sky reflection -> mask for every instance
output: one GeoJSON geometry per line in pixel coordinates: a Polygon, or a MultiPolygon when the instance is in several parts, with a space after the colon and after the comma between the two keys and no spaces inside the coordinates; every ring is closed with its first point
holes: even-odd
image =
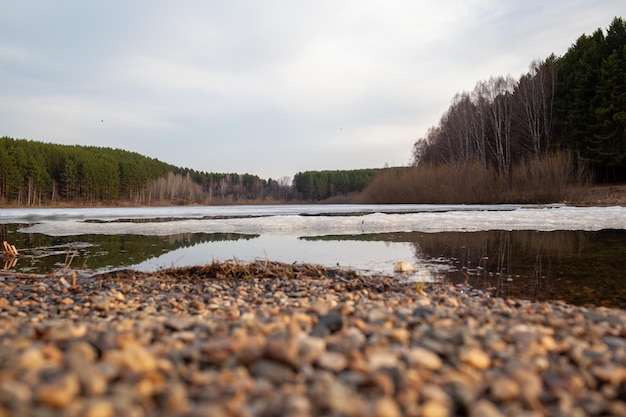
{"type": "Polygon", "coordinates": [[[158,257],[149,259],[134,266],[138,270],[154,270],[163,268],[187,266],[209,263],[213,261],[237,260],[246,261],[268,259],[274,261],[289,263],[319,263],[329,266],[337,265],[366,272],[387,274],[392,275],[395,261],[401,261],[416,263],[412,244],[408,242],[362,241],[334,241],[330,240],[320,241],[305,240],[292,236],[270,235],[263,235],[253,239],[233,241],[209,242],[198,244],[192,247],[173,250],[158,257]]]}

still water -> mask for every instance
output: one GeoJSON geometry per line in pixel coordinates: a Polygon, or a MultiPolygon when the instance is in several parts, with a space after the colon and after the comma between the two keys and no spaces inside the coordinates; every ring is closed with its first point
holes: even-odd
{"type": "Polygon", "coordinates": [[[337,265],[373,274],[393,275],[393,264],[399,260],[412,263],[419,269],[417,273],[397,278],[433,282],[465,283],[498,296],[545,301],[561,300],[578,305],[592,304],[626,308],[626,229],[620,222],[625,213],[614,208],[605,211],[599,208],[580,212],[561,207],[450,207],[427,208],[403,206],[399,209],[361,207],[307,206],[306,210],[284,209],[279,214],[265,207],[256,212],[233,208],[228,214],[201,211],[191,215],[168,208],[168,212],[134,215],[132,210],[92,214],[88,211],[63,214],[63,210],[14,213],[0,210],[0,237],[14,245],[27,257],[5,263],[7,270],[29,273],[50,273],[70,269],[98,271],[125,268],[153,271],[163,268],[185,266],[234,259],[242,261],[265,259],[284,262],[309,262],[332,266],[337,265]],[[562,220],[561,224],[580,224],[573,230],[553,230],[551,216],[562,220]],[[505,230],[501,221],[506,221],[507,228],[520,230],[505,230]],[[456,215],[456,226],[448,219],[456,215]],[[483,222],[479,227],[472,226],[478,221],[483,222]]]}

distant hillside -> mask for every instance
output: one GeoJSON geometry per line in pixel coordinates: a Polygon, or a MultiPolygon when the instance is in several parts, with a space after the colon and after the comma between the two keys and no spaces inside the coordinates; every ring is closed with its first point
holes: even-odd
{"type": "Polygon", "coordinates": [[[119,203],[142,204],[172,203],[179,204],[198,203],[202,204],[236,202],[271,199],[282,200],[293,198],[291,184],[280,183],[275,180],[264,180],[255,175],[227,173],[208,173],[174,166],[161,161],[124,150],[89,146],[71,146],[0,137],[0,204],[22,206],[63,204],[115,204],[119,203]]]}
{"type": "Polygon", "coordinates": [[[138,205],[175,204],[222,204],[277,203],[301,201],[314,202],[340,196],[348,196],[362,191],[381,170],[373,169],[299,172],[292,181],[287,177],[279,180],[265,179],[249,174],[203,172],[176,166],[129,151],[101,147],[61,145],[0,136],[0,205],[29,206],[41,206],[67,204],[72,205],[127,204],[138,205]]]}

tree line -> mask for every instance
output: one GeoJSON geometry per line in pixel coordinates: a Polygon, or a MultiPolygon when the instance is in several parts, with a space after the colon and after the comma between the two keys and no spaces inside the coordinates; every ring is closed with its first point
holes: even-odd
{"type": "Polygon", "coordinates": [[[553,54],[544,60],[532,62],[527,73],[516,80],[509,76],[494,77],[478,82],[472,91],[457,94],[437,125],[429,129],[426,136],[415,142],[413,149],[413,164],[477,163],[496,172],[503,177],[510,178],[514,165],[559,150],[571,151],[582,162],[589,165],[599,181],[626,181],[626,22],[616,17],[604,33],[600,28],[590,36],[583,35],[571,46],[563,57],[557,57],[553,54]]]}
{"type": "Polygon", "coordinates": [[[0,137],[0,203],[26,206],[68,203],[93,205],[103,203],[127,202],[133,204],[155,204],[169,202],[184,204],[201,203],[244,202],[248,200],[288,200],[294,197],[289,178],[264,180],[255,175],[246,174],[202,172],[176,166],[129,151],[94,146],[62,145],[14,138],[0,137]]]}
{"type": "Polygon", "coordinates": [[[298,199],[309,201],[316,201],[334,198],[339,196],[343,197],[362,192],[366,187],[379,173],[381,169],[357,169],[353,170],[330,170],[298,172],[294,177],[293,182],[294,191],[298,199]]]}
{"type": "Polygon", "coordinates": [[[3,136],[0,140],[0,202],[22,205],[30,205],[82,200],[87,202],[110,201],[126,198],[131,199],[135,197],[149,180],[165,174],[172,167],[155,159],[147,158],[135,153],[120,150],[85,146],[73,146],[50,144],[34,141],[18,140],[3,136]]]}
{"type": "Polygon", "coordinates": [[[380,170],[376,169],[298,172],[292,181],[290,177],[263,179],[253,174],[221,173],[205,172],[176,166],[129,151],[101,147],[54,144],[16,138],[0,137],[0,204],[24,206],[65,204],[83,204],[87,205],[124,203],[136,205],[149,204],[229,204],[274,202],[317,201],[361,192],[380,170]]]}

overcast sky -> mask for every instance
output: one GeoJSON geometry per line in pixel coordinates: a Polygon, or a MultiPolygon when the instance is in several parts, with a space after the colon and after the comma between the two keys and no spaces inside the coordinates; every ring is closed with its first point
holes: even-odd
{"type": "Polygon", "coordinates": [[[237,0],[135,1],[5,0],[0,8],[0,135],[55,143],[103,146],[134,151],[176,165],[203,171],[248,173],[274,179],[308,170],[369,168],[409,164],[413,143],[438,121],[456,92],[472,90],[478,80],[509,74],[517,79],[533,60],[546,58],[552,52],[561,57],[580,35],[607,28],[615,16],[625,16],[624,0],[309,0],[237,0]]]}

